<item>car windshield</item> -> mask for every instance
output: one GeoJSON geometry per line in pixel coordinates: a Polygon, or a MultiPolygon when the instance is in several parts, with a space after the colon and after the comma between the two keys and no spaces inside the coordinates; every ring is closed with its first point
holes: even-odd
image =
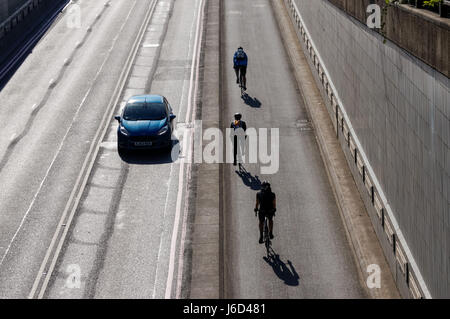
{"type": "Polygon", "coordinates": [[[166,117],[166,113],[164,105],[159,103],[155,103],[135,102],[136,103],[128,104],[125,108],[123,118],[130,121],[147,120],[161,120],[166,117]]]}

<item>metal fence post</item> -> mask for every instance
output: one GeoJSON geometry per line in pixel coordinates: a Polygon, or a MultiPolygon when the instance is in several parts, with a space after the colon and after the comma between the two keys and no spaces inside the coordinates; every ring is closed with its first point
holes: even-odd
{"type": "Polygon", "coordinates": [[[336,112],[335,110],[336,116],[336,137],[339,138],[339,117],[338,113],[339,111],[338,104],[336,104],[336,112]]]}

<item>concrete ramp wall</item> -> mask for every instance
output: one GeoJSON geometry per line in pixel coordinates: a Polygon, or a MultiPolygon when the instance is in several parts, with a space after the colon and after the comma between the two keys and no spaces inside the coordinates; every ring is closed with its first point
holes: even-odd
{"type": "MultiPolygon", "coordinates": [[[[450,298],[450,85],[448,76],[388,39],[385,43],[381,34],[326,0],[285,0],[297,29],[299,37],[325,99],[339,138],[362,195],[400,291],[404,297],[450,298]]],[[[429,50],[439,50],[431,46],[429,50]]],[[[399,25],[402,21],[393,21],[399,25]]]]}

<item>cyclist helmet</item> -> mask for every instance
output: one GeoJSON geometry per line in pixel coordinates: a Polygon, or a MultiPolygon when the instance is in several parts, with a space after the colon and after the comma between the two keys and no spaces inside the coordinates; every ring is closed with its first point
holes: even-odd
{"type": "Polygon", "coordinates": [[[243,48],[241,46],[237,49],[239,50],[243,50],[243,48]]]}
{"type": "Polygon", "coordinates": [[[266,190],[270,189],[270,183],[267,181],[263,181],[261,185],[262,190],[266,190]]]}
{"type": "Polygon", "coordinates": [[[239,113],[235,113],[234,116],[235,120],[240,120],[242,117],[243,116],[239,113]]]}

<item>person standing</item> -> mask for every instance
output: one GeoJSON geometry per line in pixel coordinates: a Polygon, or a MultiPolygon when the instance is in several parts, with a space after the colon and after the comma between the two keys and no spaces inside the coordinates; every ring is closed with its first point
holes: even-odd
{"type": "Polygon", "coordinates": [[[232,135],[234,148],[233,153],[233,165],[236,166],[239,159],[239,166],[241,165],[242,159],[242,155],[246,136],[245,132],[247,128],[245,121],[242,120],[242,116],[239,112],[234,115],[234,121],[231,122],[230,128],[233,128],[232,135]]]}

